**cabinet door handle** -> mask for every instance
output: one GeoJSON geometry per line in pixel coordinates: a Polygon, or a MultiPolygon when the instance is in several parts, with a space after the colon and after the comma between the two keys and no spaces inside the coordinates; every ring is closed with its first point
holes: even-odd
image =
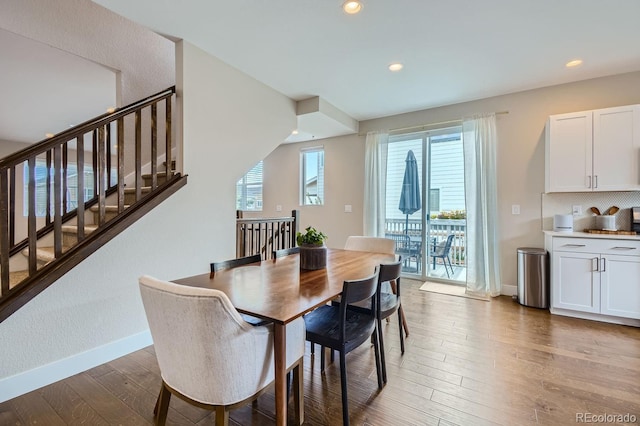
{"type": "Polygon", "coordinates": [[[602,258],[602,263],[601,272],[606,272],[606,258],[602,258]]]}
{"type": "Polygon", "coordinates": [[[613,250],[634,250],[638,248],[634,247],[618,246],[610,248],[613,250]]]}
{"type": "Polygon", "coordinates": [[[568,247],[575,248],[586,247],[586,245],[584,244],[566,244],[562,246],[564,247],[568,247]]]}
{"type": "Polygon", "coordinates": [[[588,183],[587,188],[591,188],[592,184],[592,177],[590,174],[588,177],[588,183]]]}
{"type": "Polygon", "coordinates": [[[596,175],[594,175],[594,188],[597,188],[598,186],[598,176],[596,175]]]}
{"type": "Polygon", "coordinates": [[[599,258],[593,258],[592,261],[592,266],[593,268],[593,263],[595,260],[595,268],[592,270],[597,271],[599,271],[599,258]]]}

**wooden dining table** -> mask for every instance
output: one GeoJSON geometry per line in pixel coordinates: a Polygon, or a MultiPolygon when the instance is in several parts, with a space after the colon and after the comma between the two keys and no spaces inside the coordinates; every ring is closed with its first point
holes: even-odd
{"type": "MultiPolygon", "coordinates": [[[[300,270],[299,253],[237,268],[216,272],[214,277],[210,278],[210,273],[174,280],[173,282],[184,285],[217,289],[224,292],[239,312],[272,321],[274,329],[275,398],[276,423],[279,426],[285,426],[287,422],[286,357],[286,325],[292,321],[335,298],[342,293],[343,281],[361,279],[373,274],[376,266],[382,263],[390,263],[396,260],[396,256],[392,254],[376,253],[334,249],[327,249],[327,267],[319,270],[300,270]]],[[[303,398],[301,398],[298,416],[300,424],[304,421],[303,398]]]]}

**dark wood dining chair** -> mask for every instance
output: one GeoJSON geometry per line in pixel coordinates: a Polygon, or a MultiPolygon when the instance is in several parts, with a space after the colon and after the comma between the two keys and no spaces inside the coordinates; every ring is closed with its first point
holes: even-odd
{"type": "MultiPolygon", "coordinates": [[[[376,294],[377,290],[379,269],[376,267],[375,273],[370,277],[360,280],[344,281],[341,299],[343,303],[337,305],[324,305],[305,315],[306,339],[310,342],[339,352],[340,362],[343,425],[349,426],[349,419],[347,385],[346,354],[373,338],[378,386],[381,390],[383,386],[382,371],[378,340],[377,321],[377,312],[378,306],[376,294]],[[371,308],[365,312],[346,308],[350,304],[368,300],[371,308]]],[[[324,349],[322,352],[321,369],[324,370],[324,349]]]]}
{"type": "Polygon", "coordinates": [[[211,273],[210,274],[210,278],[214,278],[216,272],[220,271],[234,268],[254,263],[258,263],[261,262],[261,256],[258,254],[249,256],[233,259],[218,262],[214,262],[210,264],[211,273]]]}
{"type": "MultiPolygon", "coordinates": [[[[258,254],[250,256],[211,263],[210,265],[211,269],[210,277],[212,280],[215,276],[215,273],[221,271],[235,268],[261,262],[261,256],[258,254]]],[[[258,326],[269,324],[270,321],[244,314],[241,314],[242,318],[251,325],[258,326]]]]}
{"type": "MultiPolygon", "coordinates": [[[[398,316],[399,335],[400,339],[401,353],[405,353],[403,327],[403,320],[401,300],[401,280],[402,260],[397,262],[388,264],[381,264],[378,278],[377,295],[377,324],[380,350],[383,381],[387,382],[386,366],[383,334],[382,325],[382,320],[388,318],[392,315],[397,312],[398,316]],[[384,284],[389,283],[392,291],[386,291],[384,284]]],[[[369,301],[360,301],[362,302],[352,303],[348,308],[350,309],[369,312],[370,305],[369,301]]]]}
{"type": "Polygon", "coordinates": [[[300,252],[300,248],[298,247],[292,247],[288,248],[276,250],[273,250],[272,257],[274,260],[283,257],[293,254],[296,254],[300,252]]]}

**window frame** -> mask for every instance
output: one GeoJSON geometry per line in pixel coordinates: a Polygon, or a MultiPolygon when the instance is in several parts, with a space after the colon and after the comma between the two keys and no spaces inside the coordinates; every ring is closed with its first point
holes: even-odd
{"type": "Polygon", "coordinates": [[[324,206],[325,202],[325,193],[324,189],[325,183],[325,157],[324,146],[314,146],[300,149],[300,179],[299,202],[300,206],[324,206]],[[308,194],[307,189],[308,185],[307,178],[308,159],[307,154],[320,153],[316,161],[317,172],[316,181],[316,194],[308,194]],[[309,197],[315,197],[315,203],[309,197]]]}
{"type": "Polygon", "coordinates": [[[261,212],[263,209],[264,174],[264,161],[261,160],[253,166],[236,184],[236,210],[242,211],[261,212]],[[249,188],[259,188],[260,196],[255,199],[254,208],[248,208],[249,194],[249,188]],[[249,178],[253,175],[259,176],[259,180],[251,180],[249,183],[249,178]],[[259,167],[259,171],[255,170],[259,167]]]}

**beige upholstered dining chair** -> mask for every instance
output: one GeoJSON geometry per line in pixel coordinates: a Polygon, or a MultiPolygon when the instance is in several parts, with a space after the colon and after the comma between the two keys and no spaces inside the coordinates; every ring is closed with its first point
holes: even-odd
{"type": "Polygon", "coordinates": [[[385,238],[361,236],[348,236],[344,249],[347,250],[395,254],[395,243],[393,240],[385,238]]]}
{"type": "MultiPolygon", "coordinates": [[[[216,411],[216,425],[227,425],[229,421],[229,411],[256,399],[274,379],[273,340],[273,326],[253,326],[244,321],[225,294],[217,290],[186,286],[159,280],[148,276],[142,276],[139,282],[142,299],[152,336],[162,378],[162,386],[154,412],[157,424],[165,425],[171,394],[199,407],[216,411]]],[[[286,325],[287,352],[286,361],[287,371],[293,371],[293,389],[296,415],[301,418],[302,376],[302,362],[305,345],[305,322],[301,318],[286,325]]]]}

